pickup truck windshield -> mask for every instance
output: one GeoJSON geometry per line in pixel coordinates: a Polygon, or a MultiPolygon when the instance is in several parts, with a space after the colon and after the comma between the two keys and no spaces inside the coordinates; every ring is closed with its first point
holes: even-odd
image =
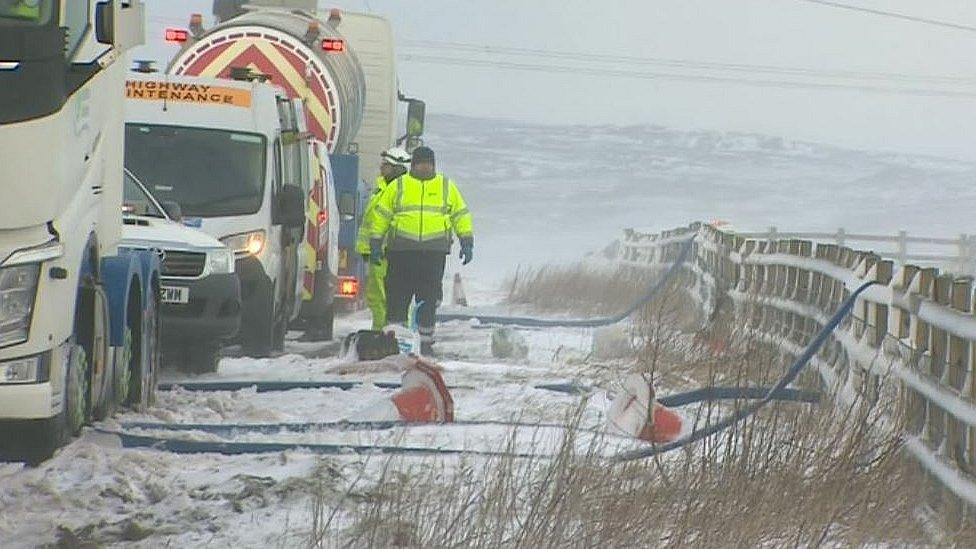
{"type": "Polygon", "coordinates": [[[173,201],[179,204],[185,216],[200,217],[218,217],[253,214],[259,211],[263,202],[266,167],[266,140],[262,135],[210,129],[138,124],[128,124],[126,128],[125,165],[141,179],[149,191],[158,201],[173,201]]]}
{"type": "Polygon", "coordinates": [[[51,7],[53,0],[0,0],[0,25],[20,23],[42,25],[48,21],[53,11],[51,7]]]}

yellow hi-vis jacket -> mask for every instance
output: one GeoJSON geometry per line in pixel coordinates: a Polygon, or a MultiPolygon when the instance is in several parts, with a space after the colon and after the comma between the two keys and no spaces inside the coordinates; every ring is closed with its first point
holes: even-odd
{"type": "Polygon", "coordinates": [[[369,200],[365,209],[357,237],[356,252],[362,255],[368,255],[370,252],[370,245],[369,241],[372,233],[372,225],[375,209],[382,193],[389,184],[384,176],[381,175],[376,178],[374,191],[369,200]]]}
{"type": "Polygon", "coordinates": [[[391,251],[436,251],[449,252],[452,244],[452,232],[462,240],[474,238],[472,217],[459,190],[453,182],[441,173],[429,180],[419,180],[408,173],[390,183],[380,196],[374,211],[371,239],[385,239],[387,249],[391,251]]]}

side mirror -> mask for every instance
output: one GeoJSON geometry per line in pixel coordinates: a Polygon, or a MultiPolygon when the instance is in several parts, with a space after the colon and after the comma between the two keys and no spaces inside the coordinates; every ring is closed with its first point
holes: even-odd
{"type": "Polygon", "coordinates": [[[172,221],[181,222],[183,218],[182,210],[180,204],[174,201],[163,201],[159,203],[164,212],[172,221]]]}
{"type": "Polygon", "coordinates": [[[408,102],[408,108],[406,134],[408,138],[418,138],[423,136],[425,128],[425,117],[426,107],[425,102],[411,98],[408,102]]]}
{"type": "Polygon", "coordinates": [[[295,228],[304,226],[306,222],[306,195],[300,187],[295,185],[284,185],[278,193],[276,213],[274,223],[288,227],[295,228]]]}
{"type": "Polygon", "coordinates": [[[95,16],[95,33],[97,42],[101,44],[114,45],[115,41],[114,0],[100,2],[96,5],[95,16]]]}
{"type": "Polygon", "coordinates": [[[344,221],[351,221],[355,219],[356,215],[356,202],[355,197],[352,193],[344,192],[338,198],[338,204],[337,204],[341,219],[344,221]]]}

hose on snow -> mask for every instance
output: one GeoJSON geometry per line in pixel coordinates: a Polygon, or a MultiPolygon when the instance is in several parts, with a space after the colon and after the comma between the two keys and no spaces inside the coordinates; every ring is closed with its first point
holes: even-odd
{"type": "MultiPolygon", "coordinates": [[[[253,388],[257,393],[284,392],[294,390],[336,389],[347,391],[361,386],[372,385],[381,389],[401,389],[401,382],[366,381],[358,380],[300,381],[243,381],[212,381],[160,383],[157,389],[161,391],[170,391],[181,390],[189,392],[231,392],[253,388]]],[[[536,389],[574,395],[587,394],[593,391],[590,387],[573,383],[549,383],[532,386],[536,389]]],[[[448,386],[448,390],[463,389],[475,389],[469,386],[448,386]]]]}
{"type": "MultiPolygon", "coordinates": [[[[102,433],[118,436],[125,448],[149,448],[175,453],[217,453],[227,455],[258,454],[303,449],[314,453],[333,455],[350,453],[355,454],[452,455],[462,454],[486,457],[547,458],[543,455],[455,449],[343,444],[324,444],[257,442],[227,442],[177,439],[128,432],[132,430],[175,432],[199,432],[223,436],[230,436],[240,433],[271,435],[283,432],[300,433],[319,431],[377,431],[398,428],[496,426],[515,428],[548,428],[590,433],[595,435],[632,440],[630,436],[608,433],[601,429],[578,429],[561,423],[542,423],[490,420],[463,420],[450,423],[410,423],[397,420],[384,421],[353,421],[253,424],[170,424],[154,422],[125,422],[120,425],[122,431],[98,429],[102,433]]],[[[657,401],[669,407],[678,407],[705,401],[760,398],[772,394],[772,400],[809,403],[819,402],[820,393],[791,389],[774,390],[764,387],[709,387],[663,397],[657,401]]]]}
{"type": "Polygon", "coordinates": [[[483,324],[545,328],[593,328],[609,326],[620,322],[629,317],[657,296],[667,285],[687,259],[693,247],[694,237],[684,242],[677,258],[661,278],[649,287],[645,294],[626,310],[613,316],[591,319],[547,319],[527,317],[487,315],[462,313],[446,313],[438,314],[436,318],[438,322],[459,321],[468,321],[475,320],[483,324]]]}
{"type": "Polygon", "coordinates": [[[878,283],[871,281],[863,284],[847,298],[826,324],[808,345],[783,376],[763,398],[722,420],[695,431],[686,436],[672,442],[623,453],[612,459],[618,463],[643,459],[681,448],[715,434],[753,415],[772,401],[776,392],[786,388],[808,364],[834,330],[851,310],[859,296],[870,287],[878,283]]]}

